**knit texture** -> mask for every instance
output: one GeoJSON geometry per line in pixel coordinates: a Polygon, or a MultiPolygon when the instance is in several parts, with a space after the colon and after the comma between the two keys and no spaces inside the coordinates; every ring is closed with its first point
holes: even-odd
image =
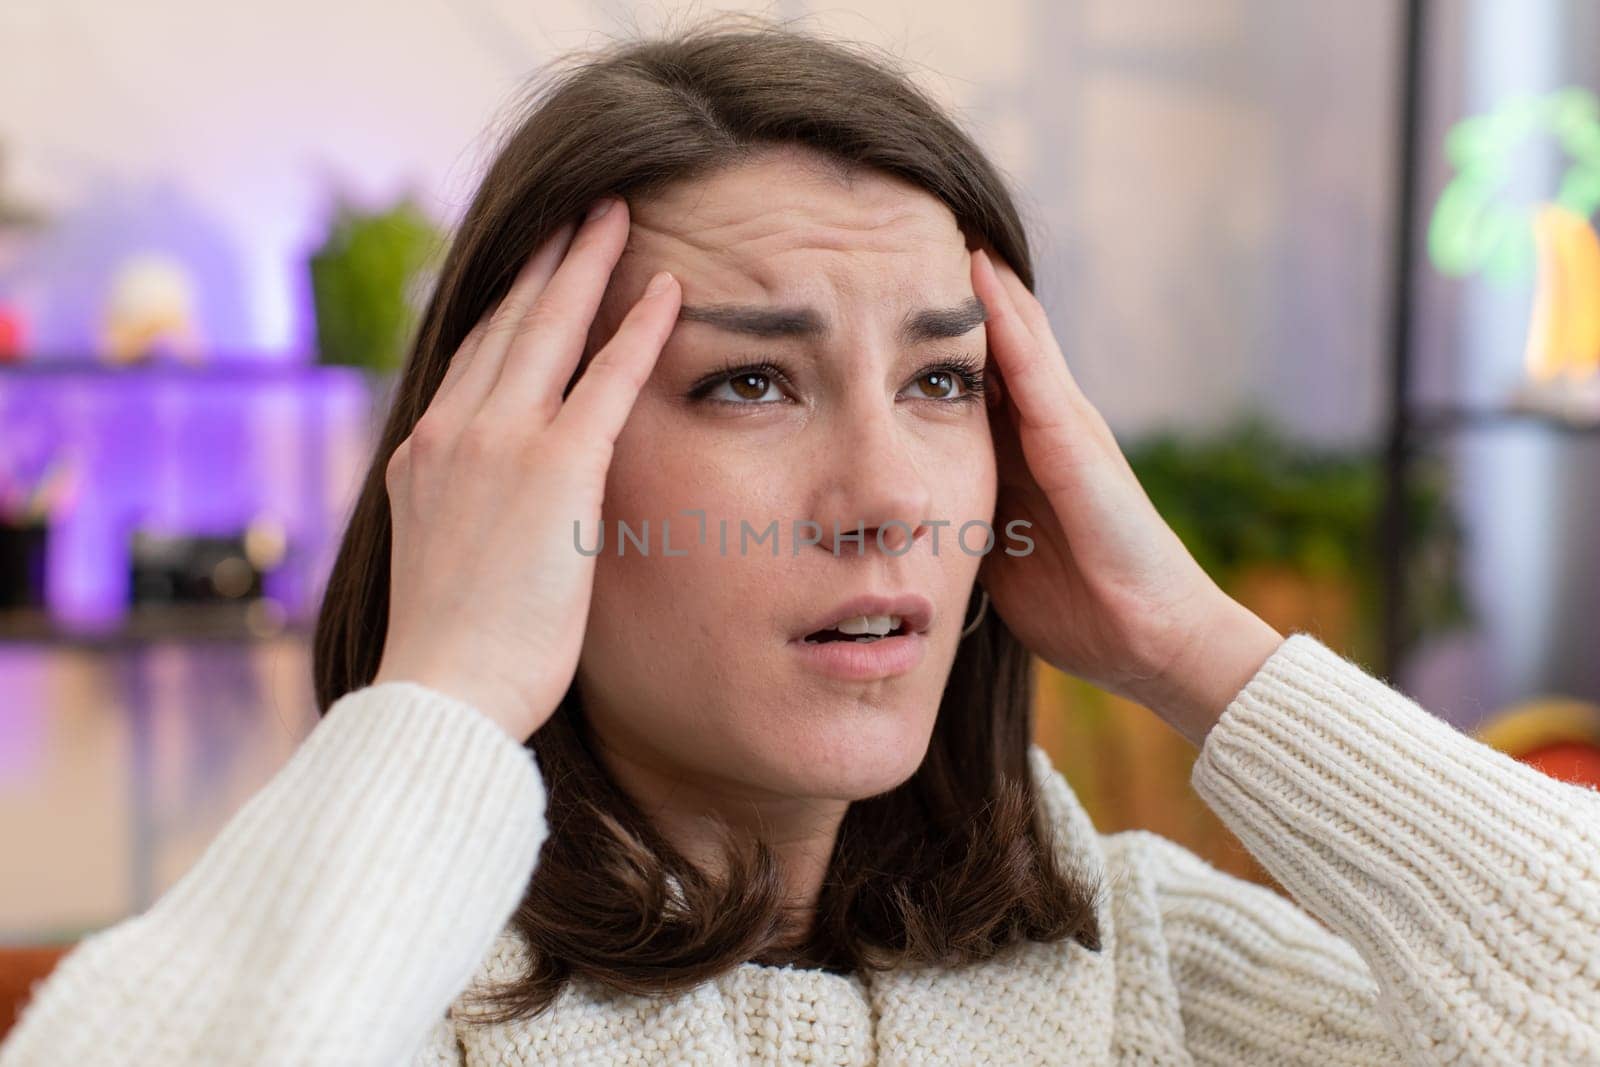
{"type": "Polygon", "coordinates": [[[1016,945],[995,959],[957,969],[913,967],[858,976],[746,963],[677,997],[643,998],[572,982],[542,1016],[499,1026],[474,1020],[473,992],[526,966],[525,950],[506,925],[531,876],[544,835],[544,786],[530,753],[469,705],[411,682],[370,686],[342,697],[279,774],[244,806],[195,865],[151,910],[88,938],[41,984],[0,1052],[0,1067],[67,1064],[272,1064],[385,1065],[650,1064],[1600,1064],[1600,792],[1555,781],[1470,739],[1305,634],[1291,635],[1222,713],[1195,762],[1191,784],[1295,899],[1220,872],[1180,846],[1148,832],[1097,833],[1068,785],[1037,746],[1029,758],[1061,857],[1104,879],[1101,952],[1066,943],[1016,945]]]}

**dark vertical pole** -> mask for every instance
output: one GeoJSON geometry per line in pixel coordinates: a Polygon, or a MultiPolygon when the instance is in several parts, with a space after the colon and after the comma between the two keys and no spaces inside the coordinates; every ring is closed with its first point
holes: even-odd
{"type": "Polygon", "coordinates": [[[1410,405],[1412,365],[1411,334],[1416,219],[1418,196],[1421,110],[1424,87],[1423,41],[1425,29],[1424,0],[1407,0],[1403,3],[1398,85],[1399,111],[1389,330],[1389,411],[1387,444],[1384,457],[1385,487],[1379,536],[1381,562],[1382,640],[1380,669],[1387,681],[1396,682],[1407,640],[1407,602],[1405,580],[1407,549],[1405,508],[1413,433],[1410,405]]]}

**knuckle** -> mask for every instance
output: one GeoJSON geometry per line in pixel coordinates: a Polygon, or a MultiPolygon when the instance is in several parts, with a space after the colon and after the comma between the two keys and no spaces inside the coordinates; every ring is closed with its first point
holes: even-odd
{"type": "Polygon", "coordinates": [[[480,317],[474,324],[462,340],[461,344],[458,346],[457,353],[468,352],[481,342],[483,336],[488,328],[491,317],[480,317]]]}
{"type": "Polygon", "coordinates": [[[438,419],[424,415],[413,427],[411,433],[401,447],[416,457],[432,457],[444,450],[447,437],[447,430],[438,419]]]}
{"type": "Polygon", "coordinates": [[[521,302],[508,297],[499,303],[482,327],[484,335],[494,334],[498,335],[516,329],[526,313],[527,309],[521,302]]]}
{"type": "Polygon", "coordinates": [[[403,441],[391,454],[385,465],[385,483],[392,490],[403,483],[407,479],[410,468],[410,448],[408,442],[403,441]]]}
{"type": "Polygon", "coordinates": [[[559,313],[552,301],[542,298],[533,303],[523,315],[517,325],[515,337],[524,337],[548,332],[556,323],[559,313]]]}
{"type": "Polygon", "coordinates": [[[489,418],[481,416],[468,424],[461,434],[458,447],[463,458],[472,464],[485,463],[497,457],[505,448],[506,434],[501,430],[489,418]]]}
{"type": "Polygon", "coordinates": [[[575,480],[578,485],[589,485],[597,479],[603,479],[604,473],[609,466],[613,448],[612,442],[603,435],[588,433],[564,435],[560,441],[552,441],[544,460],[554,469],[575,480]]]}
{"type": "Polygon", "coordinates": [[[599,383],[607,386],[636,391],[642,384],[636,371],[621,362],[613,352],[602,351],[591,363],[585,372],[586,376],[595,376],[599,383]]]}
{"type": "Polygon", "coordinates": [[[457,454],[467,469],[489,469],[504,468],[508,465],[519,469],[537,439],[532,418],[511,419],[491,414],[483,414],[476,418],[464,429],[457,447],[457,454]]]}

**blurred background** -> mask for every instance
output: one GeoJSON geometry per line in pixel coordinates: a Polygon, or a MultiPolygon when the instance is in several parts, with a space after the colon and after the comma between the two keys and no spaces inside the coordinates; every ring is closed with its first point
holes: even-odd
{"type": "MultiPolygon", "coordinates": [[[[1462,729],[1557,776],[1600,784],[1600,244],[1590,222],[1600,204],[1600,6],[1585,0],[1024,0],[672,5],[580,0],[283,0],[271,6],[172,1],[10,0],[0,6],[0,946],[0,1001],[82,935],[148,908],[315,725],[307,640],[325,575],[433,268],[526,79],[563,52],[733,9],[762,13],[888,48],[961,117],[1014,183],[1037,246],[1040,291],[1082,387],[1111,423],[1157,507],[1219,583],[1282,631],[1308,630],[1462,729]]],[[[1046,668],[1037,695],[1037,734],[1105,832],[1144,826],[1181,842],[1228,871],[1272,884],[1187,786],[1195,751],[1151,714],[1046,668]]]]}

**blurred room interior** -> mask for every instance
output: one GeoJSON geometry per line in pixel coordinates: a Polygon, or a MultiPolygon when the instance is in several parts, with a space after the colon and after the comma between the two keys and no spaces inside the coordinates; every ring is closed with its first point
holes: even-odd
{"type": "MultiPolygon", "coordinates": [[[[407,5],[289,0],[270,6],[14,0],[0,7],[0,684],[0,993],[39,974],[75,939],[149,907],[316,724],[308,644],[319,595],[433,264],[471,192],[497,123],[529,76],[562,52],[725,7],[791,18],[895,51],[964,118],[1018,188],[1040,264],[1039,290],[1085,392],[1111,423],[1157,507],[1219,583],[1282,631],[1307,630],[1391,681],[1435,714],[1554,775],[1600,785],[1600,246],[1592,224],[1600,193],[1600,7],[1585,0],[1028,0],[682,5],[489,0],[407,5]]],[[[1044,668],[1037,698],[1037,734],[1105,832],[1145,826],[1244,877],[1269,881],[1188,788],[1191,747],[1148,712],[1044,668]]]]}

